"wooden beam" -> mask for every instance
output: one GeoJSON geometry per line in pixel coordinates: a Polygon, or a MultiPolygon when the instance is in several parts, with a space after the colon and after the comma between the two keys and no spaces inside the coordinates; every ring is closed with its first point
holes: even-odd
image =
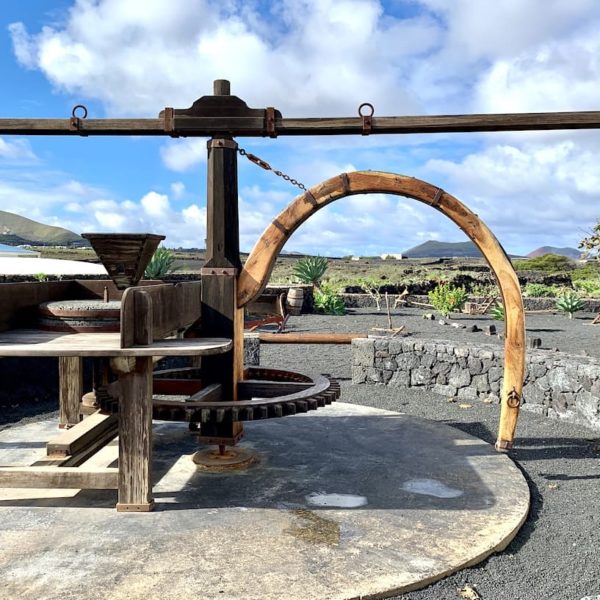
{"type": "MultiPolygon", "coordinates": [[[[256,117],[209,116],[199,117],[174,115],[172,131],[166,128],[164,119],[81,119],[79,129],[72,128],[70,119],[0,119],[0,135],[130,136],[175,136],[180,135],[194,137],[227,136],[243,137],[268,136],[264,118],[256,117]]],[[[600,111],[572,111],[566,112],[452,115],[386,116],[373,116],[371,134],[408,134],[431,133],[590,129],[600,129],[600,111]]],[[[325,117],[321,118],[276,118],[275,131],[278,136],[321,135],[360,135],[364,131],[361,117],[325,117]]]]}
{"type": "Polygon", "coordinates": [[[59,357],[58,361],[59,369],[59,427],[64,428],[68,428],[76,426],[80,421],[80,405],[83,394],[83,361],[81,356],[76,357],[59,357]]]}
{"type": "Polygon", "coordinates": [[[116,489],[118,485],[118,468],[97,468],[49,466],[30,466],[28,467],[0,467],[0,487],[11,488],[37,488],[82,489],[116,489]]]}
{"type": "MultiPolygon", "coordinates": [[[[94,442],[100,437],[104,438],[112,431],[112,437],[117,436],[117,419],[116,415],[110,415],[102,414],[99,411],[90,415],[75,426],[63,432],[47,442],[47,455],[51,457],[66,457],[78,453],[94,442]]],[[[106,442],[110,441],[109,437],[106,442]]]]}
{"type": "Polygon", "coordinates": [[[328,333],[324,332],[308,333],[297,333],[293,332],[285,333],[278,333],[258,332],[260,343],[287,344],[350,344],[354,338],[364,338],[368,337],[366,333],[328,333]]]}
{"type": "Polygon", "coordinates": [[[123,512],[147,512],[153,510],[152,485],[151,479],[152,469],[152,359],[147,357],[136,359],[136,366],[133,372],[119,375],[119,387],[120,391],[119,406],[119,488],[117,510],[123,512]]]}

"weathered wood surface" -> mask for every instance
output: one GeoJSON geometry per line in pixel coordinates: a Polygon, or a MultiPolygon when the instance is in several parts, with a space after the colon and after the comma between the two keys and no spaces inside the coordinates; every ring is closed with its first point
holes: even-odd
{"type": "Polygon", "coordinates": [[[201,291],[202,285],[200,281],[180,283],[173,285],[169,284],[133,287],[128,289],[123,293],[121,311],[121,344],[124,348],[136,345],[145,345],[152,340],[157,341],[183,330],[197,321],[201,315],[201,291]],[[147,297],[142,300],[143,293],[147,297]]]}
{"type": "Polygon", "coordinates": [[[208,355],[228,352],[233,346],[231,339],[219,338],[193,338],[160,340],[149,346],[133,346],[126,348],[121,347],[119,333],[77,333],[71,334],[24,329],[0,332],[0,356],[90,356],[103,357],[168,356],[208,355]]]}
{"type": "Polygon", "coordinates": [[[249,256],[240,275],[238,285],[238,306],[243,307],[259,295],[265,287],[279,253],[288,239],[296,229],[318,210],[336,200],[350,195],[376,193],[385,193],[412,198],[433,207],[452,220],[477,245],[496,277],[505,308],[506,335],[505,346],[505,363],[500,422],[497,445],[499,449],[511,447],[519,412],[525,368],[525,336],[523,302],[517,276],[503,248],[493,234],[477,216],[453,196],[439,188],[421,180],[391,173],[373,172],[342,173],[314,187],[297,198],[273,220],[261,236],[249,256]]]}
{"type": "Polygon", "coordinates": [[[59,357],[58,363],[59,367],[59,426],[68,428],[77,425],[80,420],[80,404],[83,394],[83,362],[81,357],[59,357]]]}
{"type": "Polygon", "coordinates": [[[269,295],[263,294],[245,307],[244,330],[252,331],[261,326],[269,324],[276,324],[278,327],[278,331],[283,331],[288,317],[285,304],[286,293],[282,293],[278,295],[269,295]]]}
{"type": "MultiPolygon", "coordinates": [[[[70,119],[0,119],[0,135],[39,135],[104,136],[108,135],[169,136],[180,133],[190,136],[209,137],[214,135],[243,136],[269,136],[264,117],[207,116],[199,117],[175,115],[168,127],[164,118],[150,119],[81,119],[79,131],[71,127],[70,119]]],[[[547,130],[580,129],[600,129],[600,111],[580,111],[574,112],[484,114],[419,116],[372,116],[372,134],[397,134],[547,130]]],[[[363,126],[361,117],[317,117],[313,118],[275,118],[275,129],[278,136],[363,134],[363,126]]]]}
{"type": "Polygon", "coordinates": [[[87,489],[118,489],[118,468],[69,467],[57,466],[28,466],[26,467],[0,467],[0,487],[11,488],[32,488],[87,489]]]}
{"type": "Polygon", "coordinates": [[[75,426],[65,431],[48,441],[46,448],[48,456],[55,457],[65,457],[76,454],[95,442],[100,437],[105,438],[105,434],[109,431],[114,431],[113,437],[117,435],[117,419],[115,415],[108,415],[97,412],[90,415],[75,426]]]}
{"type": "Polygon", "coordinates": [[[294,332],[282,333],[258,332],[260,343],[287,344],[351,344],[352,340],[358,338],[365,338],[369,336],[365,333],[332,333],[322,332],[306,333],[302,332],[298,333],[294,332]]]}
{"type": "Polygon", "coordinates": [[[137,358],[135,368],[132,372],[119,375],[119,488],[117,511],[147,512],[153,509],[153,502],[152,494],[152,358],[137,358]]]}

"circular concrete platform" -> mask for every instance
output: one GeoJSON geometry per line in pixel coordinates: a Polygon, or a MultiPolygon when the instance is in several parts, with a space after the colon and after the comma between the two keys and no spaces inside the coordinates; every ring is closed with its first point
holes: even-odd
{"type": "MultiPolygon", "coordinates": [[[[448,574],[479,561],[508,544],[526,518],[530,493],[521,473],[506,455],[496,453],[491,446],[450,426],[380,410],[339,403],[313,413],[246,425],[246,447],[260,454],[260,462],[242,472],[199,473],[191,458],[197,448],[183,423],[157,423],[155,427],[155,513],[127,514],[115,512],[115,491],[14,490],[0,488],[0,573],[5,597],[27,599],[45,598],[178,599],[182,598],[264,600],[381,598],[421,587],[448,574]]],[[[30,464],[45,451],[43,442],[56,432],[56,423],[43,422],[0,431],[0,464],[30,464]]]]}

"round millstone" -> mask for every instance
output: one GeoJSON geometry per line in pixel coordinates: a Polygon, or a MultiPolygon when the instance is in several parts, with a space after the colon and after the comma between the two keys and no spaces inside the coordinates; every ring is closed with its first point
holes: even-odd
{"type": "Polygon", "coordinates": [[[38,322],[40,329],[49,331],[70,332],[118,332],[120,328],[120,315],[121,301],[108,301],[88,299],[90,300],[65,300],[41,303],[39,307],[39,318],[38,322]]]}

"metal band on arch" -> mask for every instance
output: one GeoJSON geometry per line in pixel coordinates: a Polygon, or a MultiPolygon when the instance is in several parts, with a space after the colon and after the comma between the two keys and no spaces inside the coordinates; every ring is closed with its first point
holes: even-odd
{"type": "Polygon", "coordinates": [[[311,188],[308,192],[297,197],[267,227],[255,245],[240,274],[237,294],[238,308],[243,307],[258,296],[266,286],[279,252],[296,229],[321,208],[346,196],[359,194],[382,193],[404,196],[432,206],[452,220],[478,247],[495,275],[500,289],[505,309],[505,331],[504,374],[499,431],[496,448],[504,451],[512,446],[518,417],[520,401],[514,402],[515,395],[521,400],[525,366],[525,333],[523,303],[517,276],[504,250],[492,232],[479,217],[457,199],[438,187],[418,179],[392,173],[368,171],[359,171],[336,176],[311,188]]]}

